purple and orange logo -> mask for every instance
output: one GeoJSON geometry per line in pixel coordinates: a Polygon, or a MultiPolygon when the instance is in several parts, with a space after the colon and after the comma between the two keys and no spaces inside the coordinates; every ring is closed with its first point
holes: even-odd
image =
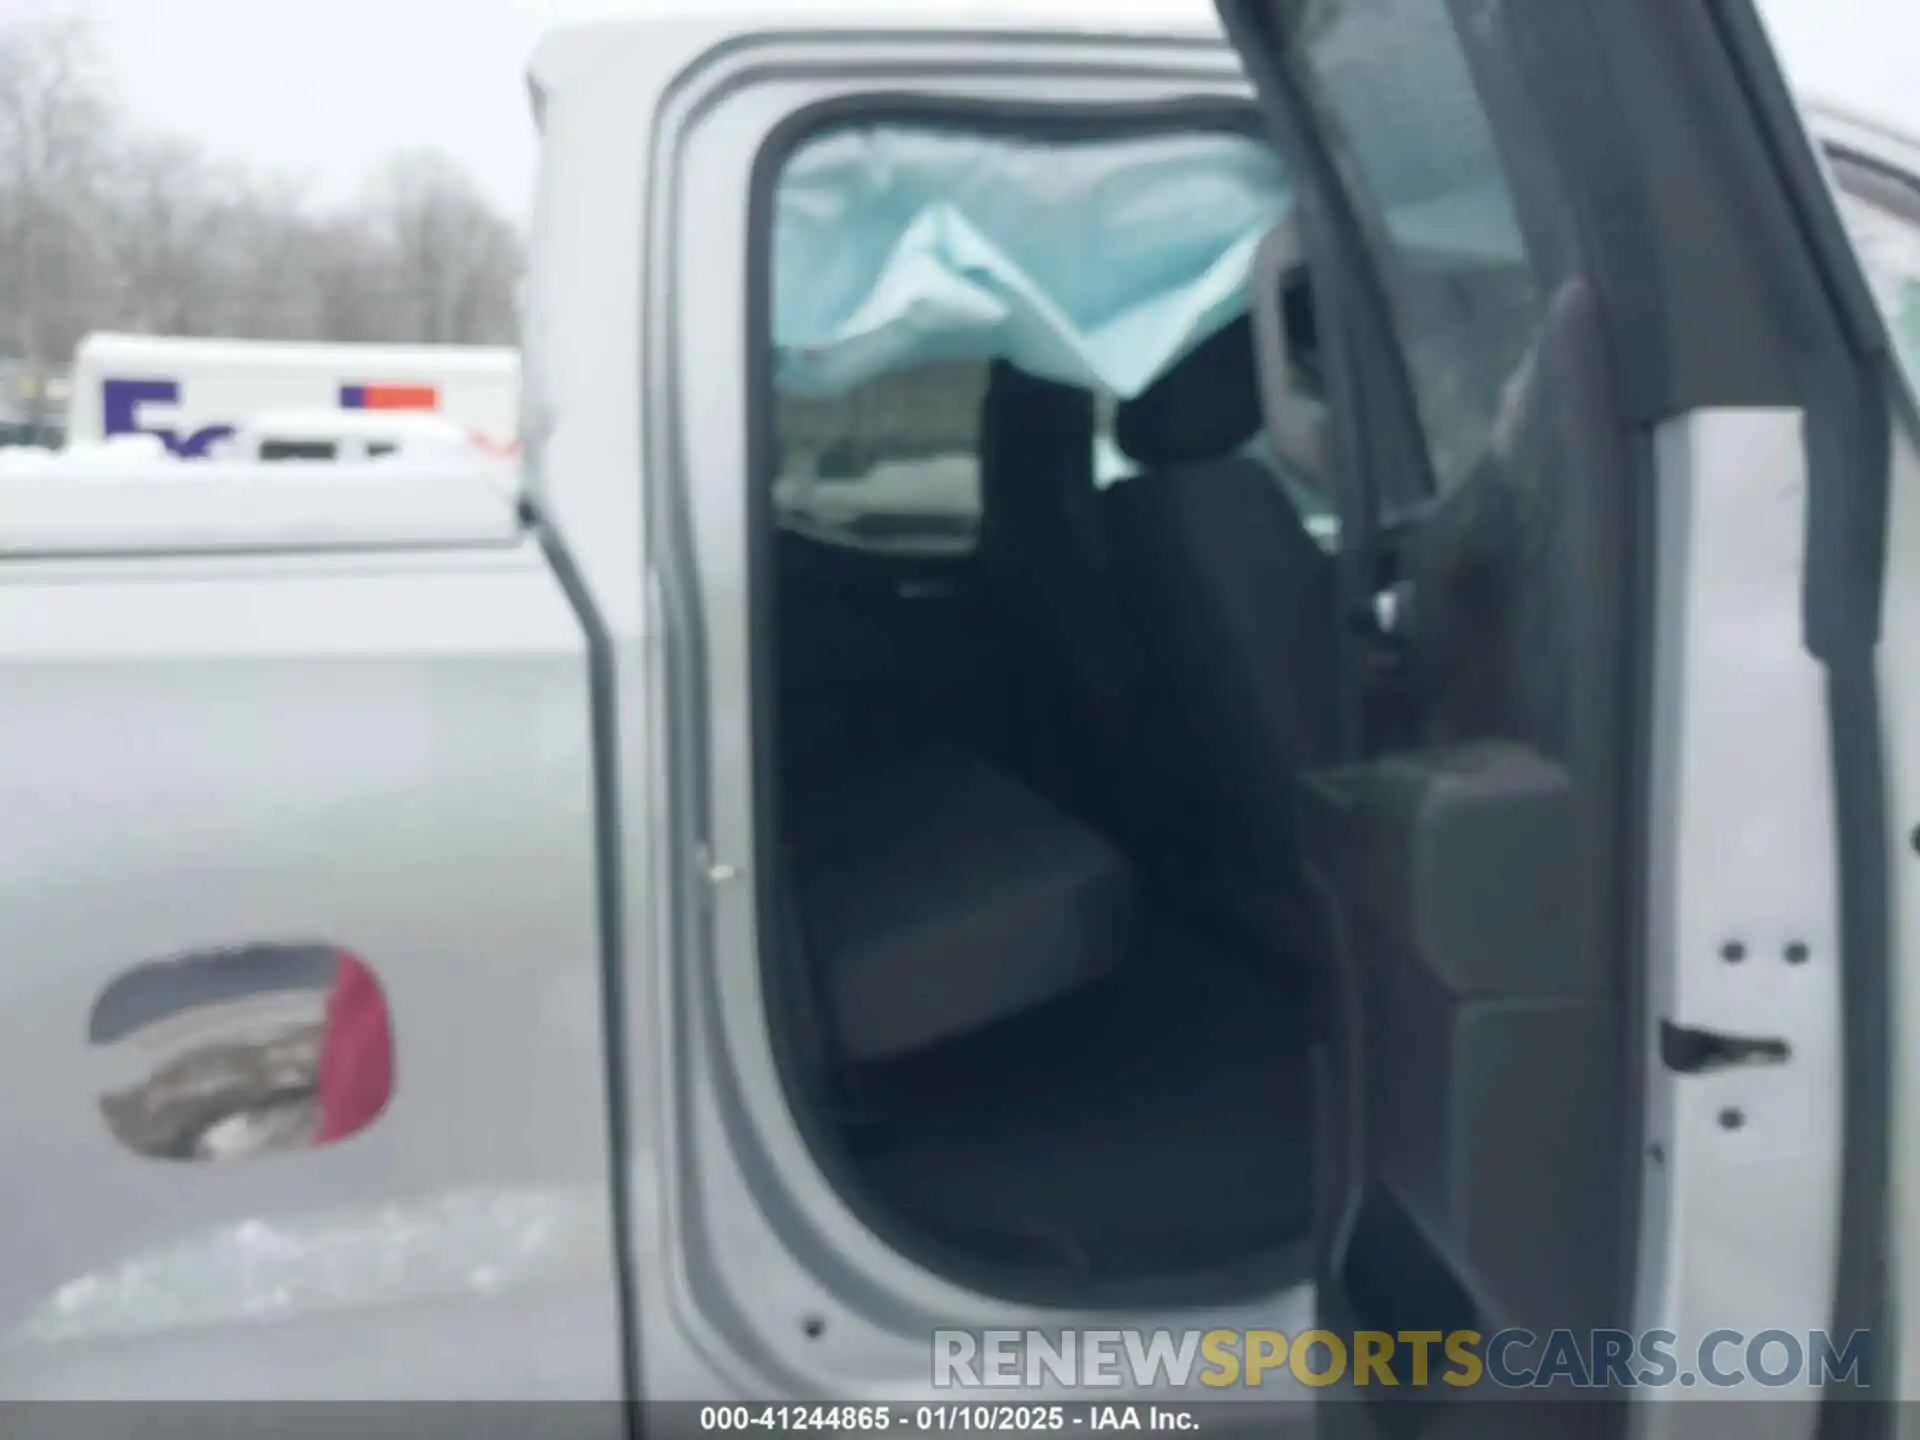
{"type": "MultiPolygon", "coordinates": [[[[340,409],[356,411],[390,412],[401,411],[439,411],[440,399],[438,388],[429,384],[384,383],[380,384],[348,384],[341,387],[339,394],[340,409]]],[[[514,441],[502,442],[477,430],[469,429],[469,435],[474,444],[486,453],[502,457],[517,456],[519,446],[514,441]]]]}
{"type": "Polygon", "coordinates": [[[103,384],[103,433],[108,436],[146,433],[160,438],[172,453],[183,458],[204,458],[214,444],[233,435],[234,427],[226,425],[211,426],[196,432],[184,434],[172,428],[144,423],[142,410],[149,405],[175,406],[180,402],[180,387],[177,381],[157,379],[106,379],[103,384]]]}
{"type": "MultiPolygon", "coordinates": [[[[103,381],[103,432],[109,436],[145,433],[161,439],[170,451],[181,458],[196,459],[206,457],[215,444],[234,435],[234,426],[219,424],[189,433],[151,422],[144,413],[149,407],[175,407],[181,403],[181,385],[175,380],[113,378],[103,381]]],[[[338,387],[338,405],[343,410],[363,412],[439,412],[441,395],[436,385],[415,383],[347,383],[338,387]]],[[[518,443],[498,440],[474,430],[473,442],[489,454],[506,457],[518,454],[518,443]]]]}
{"type": "Polygon", "coordinates": [[[339,392],[340,409],[356,411],[435,411],[439,409],[440,399],[437,387],[423,384],[370,383],[341,385],[339,392]]]}

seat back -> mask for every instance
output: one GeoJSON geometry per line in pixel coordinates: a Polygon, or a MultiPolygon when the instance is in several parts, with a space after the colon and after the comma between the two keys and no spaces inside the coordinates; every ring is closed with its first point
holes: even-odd
{"type": "Polygon", "coordinates": [[[774,612],[776,716],[780,775],[787,788],[799,793],[880,750],[895,748],[908,733],[902,663],[892,637],[817,578],[801,560],[810,541],[783,534],[776,539],[777,583],[774,612]]]}
{"type": "Polygon", "coordinates": [[[1185,843],[1212,873],[1234,873],[1258,891],[1297,877],[1297,785],[1301,772],[1332,752],[1337,719],[1334,560],[1314,541],[1274,467],[1246,453],[1263,426],[1251,321],[1241,320],[1215,335],[1116,416],[1116,440],[1142,472],[1101,494],[1102,528],[1156,669],[1174,701],[1183,745],[1185,843]]]}
{"type": "Polygon", "coordinates": [[[1110,561],[1103,552],[1090,509],[1094,496],[1095,401],[1088,391],[1028,375],[1004,362],[995,362],[983,404],[981,442],[983,517],[979,553],[983,575],[995,596],[1017,649],[1028,717],[1025,768],[1034,782],[1062,803],[1124,835],[1135,829],[1140,809],[1136,765],[1139,706],[1148,668],[1110,561]]]}

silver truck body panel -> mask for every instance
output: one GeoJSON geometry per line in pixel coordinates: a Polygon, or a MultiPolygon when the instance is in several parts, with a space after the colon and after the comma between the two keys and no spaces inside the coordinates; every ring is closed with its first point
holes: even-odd
{"type": "Polygon", "coordinates": [[[0,569],[0,856],[0,1012],[13,1018],[0,1051],[0,1183],[9,1261],[0,1271],[0,1397],[223,1398],[618,1397],[621,1383],[600,1009],[586,642],[535,546],[494,550],[348,555],[14,562],[0,569]],[[386,1113],[344,1144],[227,1167],[157,1163],[119,1148],[102,1122],[96,1098],[112,1078],[87,1040],[89,1011],[106,987],[144,961],[254,941],[325,942],[353,952],[380,976],[393,1019],[396,1085],[386,1113]]]}
{"type": "Polygon", "coordinates": [[[0,558],[34,556],[336,550],[508,544],[520,533],[517,470],[501,464],[382,462],[356,464],[177,462],[130,464],[55,455],[30,464],[0,467],[0,558]]]}

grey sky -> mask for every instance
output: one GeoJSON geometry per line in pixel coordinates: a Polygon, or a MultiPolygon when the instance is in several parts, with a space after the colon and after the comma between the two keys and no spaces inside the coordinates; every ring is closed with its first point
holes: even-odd
{"type": "MultiPolygon", "coordinates": [[[[530,190],[534,150],[522,79],[524,57],[544,27],[577,12],[618,8],[613,0],[0,0],[0,14],[65,9],[92,19],[133,112],[145,122],[195,138],[232,160],[307,177],[319,197],[348,194],[387,151],[403,146],[433,145],[464,161],[503,207],[522,212],[530,190]]],[[[1809,91],[1894,116],[1920,133],[1920,5],[1913,0],[1761,0],[1792,74],[1809,91]]]]}

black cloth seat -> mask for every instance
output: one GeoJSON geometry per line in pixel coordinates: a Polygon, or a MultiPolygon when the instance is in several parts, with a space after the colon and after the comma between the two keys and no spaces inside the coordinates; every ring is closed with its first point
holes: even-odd
{"type": "Polygon", "coordinates": [[[1125,944],[1134,902],[1134,880],[1128,863],[1106,840],[986,763],[955,749],[928,749],[847,772],[796,800],[789,812],[787,864],[807,962],[815,977],[836,1059],[854,1065],[900,1057],[1019,1013],[1102,975],[1114,966],[1125,944]]]}
{"type": "Polygon", "coordinates": [[[779,586],[776,592],[778,728],[780,773],[786,782],[803,785],[872,753],[902,743],[907,733],[901,660],[890,637],[799,563],[800,553],[810,542],[782,534],[777,541],[779,586]]]}
{"type": "Polygon", "coordinates": [[[1148,664],[1100,540],[1094,506],[1095,401],[1090,391],[1030,375],[1003,361],[995,361],[981,407],[981,482],[984,511],[979,554],[983,573],[1020,660],[1018,673],[1028,721],[1023,769],[1033,783],[1137,849],[1150,800],[1142,793],[1143,699],[1147,691],[1148,664]]]}
{"type": "Polygon", "coordinates": [[[1246,452],[1263,427],[1251,320],[1224,328],[1116,414],[1115,441],[1142,471],[1099,495],[1102,534],[1175,717],[1182,800],[1168,808],[1196,873],[1257,894],[1273,895],[1298,879],[1297,786],[1301,771],[1332,756],[1336,733],[1336,577],[1333,559],[1310,535],[1277,470],[1246,452]]]}

